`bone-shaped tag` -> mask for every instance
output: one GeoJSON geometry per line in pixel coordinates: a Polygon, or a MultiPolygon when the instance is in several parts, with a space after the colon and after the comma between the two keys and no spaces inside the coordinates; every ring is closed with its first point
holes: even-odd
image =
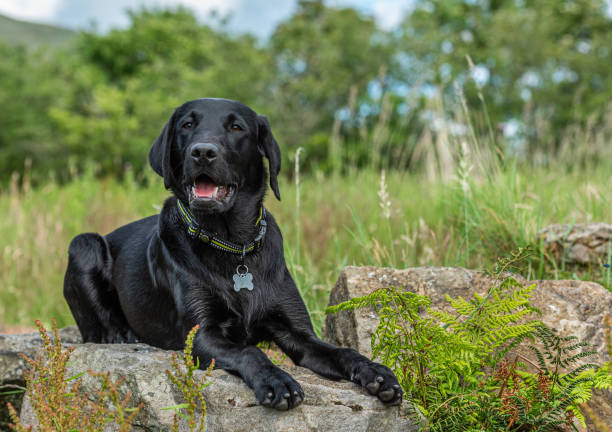
{"type": "Polygon", "coordinates": [[[247,290],[252,291],[254,287],[253,284],[253,274],[246,272],[248,273],[240,274],[237,273],[233,275],[234,286],[234,290],[237,292],[244,288],[249,289],[247,290]]]}

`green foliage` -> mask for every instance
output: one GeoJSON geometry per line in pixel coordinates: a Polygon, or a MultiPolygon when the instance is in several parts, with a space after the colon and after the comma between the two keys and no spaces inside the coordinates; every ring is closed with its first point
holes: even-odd
{"type": "Polygon", "coordinates": [[[198,23],[191,12],[179,8],[175,10],[142,10],[130,13],[131,26],[123,30],[114,30],[105,35],[86,33],[78,40],[78,60],[91,70],[91,85],[78,91],[78,97],[63,106],[55,106],[50,110],[50,114],[71,152],[80,161],[95,160],[103,171],[121,175],[124,163],[129,163],[137,173],[148,168],[146,156],[151,143],[160,132],[175,107],[187,100],[203,97],[221,97],[241,100],[263,110],[257,103],[258,99],[267,88],[270,59],[266,52],[257,47],[254,39],[247,36],[233,37],[198,23]]]}
{"type": "MultiPolygon", "coordinates": [[[[466,240],[464,219],[459,217],[463,195],[460,189],[438,182],[424,182],[420,176],[411,173],[391,171],[385,173],[391,218],[384,218],[379,205],[380,174],[372,170],[356,171],[350,179],[339,176],[301,175],[301,213],[296,219],[296,192],[287,178],[280,179],[283,202],[278,202],[269,194],[265,203],[281,227],[285,241],[285,257],[313,319],[315,327],[320,329],[325,318],[323,311],[329,299],[329,291],[345,265],[372,265],[400,268],[429,265],[474,268],[494,268],[495,262],[492,257],[505,255],[506,251],[533,244],[535,253],[522,262],[517,262],[512,270],[530,280],[543,279],[569,279],[592,280],[609,288],[610,280],[597,262],[583,268],[557,265],[539,246],[538,231],[546,225],[565,220],[612,220],[612,210],[608,197],[610,169],[602,167],[594,171],[568,173],[561,170],[503,170],[489,181],[470,180],[470,192],[465,202],[470,211],[467,221],[469,228],[466,240]]],[[[60,326],[74,324],[73,319],[60,290],[67,262],[67,247],[72,237],[82,232],[94,231],[105,234],[126,223],[157,213],[168,194],[164,189],[162,180],[150,170],[144,178],[130,170],[125,172],[123,181],[96,178],[96,170],[88,169],[65,184],[50,180],[39,187],[15,177],[7,190],[0,190],[0,262],[0,325],[26,327],[36,317],[56,317],[60,326]]]]}
{"type": "Polygon", "coordinates": [[[299,0],[296,13],[277,27],[270,41],[270,49],[278,66],[273,84],[275,91],[275,102],[283,108],[273,112],[275,123],[284,125],[281,135],[290,148],[305,147],[313,160],[325,163],[329,155],[328,148],[335,114],[337,110],[348,105],[352,87],[364,96],[368,83],[378,75],[379,69],[393,60],[388,38],[377,26],[373,17],[360,14],[355,9],[326,7],[322,0],[299,0]],[[299,112],[300,122],[292,119],[299,112]]]}
{"type": "MultiPolygon", "coordinates": [[[[475,112],[472,118],[485,128],[488,117],[495,126],[512,119],[524,121],[522,133],[531,154],[559,150],[564,145],[562,136],[576,124],[601,124],[605,121],[606,109],[601,109],[609,102],[612,89],[609,84],[612,80],[609,66],[612,41],[609,16],[606,12],[607,4],[604,0],[581,0],[569,2],[552,0],[539,1],[533,0],[520,1],[506,0],[488,2],[432,0],[418,3],[413,13],[406,15],[401,27],[401,48],[411,57],[410,67],[417,70],[429,84],[442,89],[449,99],[455,94],[454,82],[459,83],[468,99],[468,104],[475,112]],[[488,78],[477,83],[472,79],[475,75],[474,66],[469,67],[465,57],[470,55],[473,65],[486,70],[488,78]],[[479,99],[482,94],[489,104],[485,107],[479,99]],[[522,116],[527,103],[529,116],[522,116]],[[546,127],[542,127],[542,121],[550,122],[546,127]]],[[[572,164],[585,161],[574,158],[572,164]]]]}
{"type": "MultiPolygon", "coordinates": [[[[124,379],[113,382],[109,373],[98,373],[87,371],[91,376],[100,378],[102,387],[93,394],[82,394],[79,389],[81,384],[80,377],[86,372],[70,377],[66,377],[66,370],[73,347],[63,349],[55,321],[53,319],[53,341],[40,321],[36,320],[43,344],[43,353],[35,360],[22,355],[30,367],[25,372],[26,386],[31,404],[38,422],[35,430],[47,432],[52,431],[102,431],[108,423],[114,422],[118,427],[118,432],[129,432],[131,425],[142,406],[131,408],[127,406],[131,395],[129,391],[124,398],[120,398],[118,389],[124,379]]],[[[20,432],[33,431],[33,426],[23,425],[13,407],[9,404],[9,413],[14,424],[9,425],[14,430],[20,432]]]]}
{"type": "Polygon", "coordinates": [[[268,103],[267,93],[273,66],[270,55],[259,47],[252,36],[233,36],[198,23],[192,12],[180,8],[171,10],[142,10],[130,13],[131,26],[124,30],[114,30],[105,35],[83,32],[68,48],[44,54],[0,44],[3,61],[0,67],[0,100],[5,108],[0,124],[0,180],[6,181],[13,171],[22,171],[25,158],[31,159],[35,181],[44,181],[52,171],[63,180],[67,179],[66,160],[69,156],[81,171],[88,163],[95,162],[102,173],[111,173],[121,178],[127,163],[138,173],[148,168],[146,156],[150,145],[159,133],[175,107],[187,100],[203,97],[220,97],[238,99],[264,112],[268,103]]]}
{"type": "MultiPolygon", "coordinates": [[[[33,179],[44,183],[51,172],[65,178],[66,156],[80,169],[94,160],[102,172],[121,177],[127,163],[139,173],[146,168],[146,151],[176,105],[190,99],[208,96],[238,99],[269,116],[276,136],[285,149],[305,148],[310,160],[305,169],[340,172],[364,166],[418,168],[447,179],[461,156],[490,159],[529,155],[534,163],[598,164],[610,151],[608,144],[611,133],[609,48],[612,36],[603,0],[558,1],[423,1],[407,12],[400,26],[393,31],[381,30],[373,16],[345,7],[333,7],[320,0],[301,0],[292,16],[279,24],[268,41],[258,41],[251,35],[230,35],[224,25],[204,26],[188,8],[130,10],[130,26],[101,34],[91,31],[60,36],[70,41],[55,50],[31,49],[13,45],[15,34],[22,34],[23,44],[32,45],[30,34],[24,23],[8,36],[0,31],[0,102],[4,108],[0,124],[0,183],[7,181],[13,171],[22,171],[26,158],[32,161],[33,179]],[[511,140],[502,132],[509,121],[519,131],[511,140]],[[478,80],[478,75],[489,75],[488,80],[478,80]]],[[[59,33],[54,31],[38,38],[50,43],[59,33]]],[[[34,26],[36,34],[42,35],[44,26],[34,26]]]]}
{"type": "MultiPolygon", "coordinates": [[[[367,296],[356,298],[327,308],[326,313],[372,307],[379,313],[380,322],[372,337],[372,356],[393,370],[414,407],[428,419],[428,427],[434,431],[459,431],[472,430],[487,431],[558,430],[562,427],[574,427],[572,422],[574,415],[584,422],[579,406],[591,397],[592,388],[609,388],[612,384],[606,369],[597,369],[596,365],[580,362],[595,353],[590,351],[576,351],[587,345],[572,338],[560,338],[538,321],[529,319],[534,310],[529,305],[530,294],[536,285],[522,286],[515,280],[509,277],[490,289],[487,296],[474,295],[472,300],[447,298],[448,310],[432,310],[429,298],[393,287],[378,290],[367,296]],[[520,347],[527,347],[535,353],[536,362],[513,352],[520,347]],[[538,369],[537,373],[529,373],[523,361],[538,369]],[[515,357],[511,368],[506,357],[515,357]]],[[[523,258],[525,250],[499,263],[499,270],[523,258]]]]}
{"type": "MultiPolygon", "coordinates": [[[[23,171],[25,161],[29,159],[35,169],[45,173],[53,165],[59,166],[60,141],[56,137],[57,129],[47,113],[50,107],[61,105],[70,95],[71,89],[64,79],[61,63],[63,56],[59,51],[52,56],[44,55],[42,50],[29,51],[22,47],[10,47],[0,42],[0,55],[2,59],[0,66],[0,103],[3,107],[3,114],[0,118],[0,178],[4,183],[13,171],[23,171]]],[[[62,155],[62,163],[65,164],[66,153],[62,155]]]]}
{"type": "Polygon", "coordinates": [[[185,420],[190,432],[203,432],[205,428],[206,411],[207,407],[203,394],[203,389],[212,384],[212,382],[206,382],[214,367],[214,358],[205,371],[202,377],[198,381],[194,376],[194,372],[199,370],[199,358],[194,364],[194,357],[192,354],[193,342],[200,325],[196,325],[189,333],[186,340],[184,351],[179,362],[178,356],[174,352],[172,355],[172,366],[174,373],[166,369],[166,374],[183,395],[185,402],[181,404],[169,407],[163,409],[170,409],[175,411],[173,431],[179,432],[179,417],[185,420]]]}
{"type": "Polygon", "coordinates": [[[612,386],[612,378],[608,372],[609,364],[601,366],[584,362],[587,358],[598,353],[582,349],[589,345],[578,341],[576,337],[559,337],[550,329],[544,326],[537,326],[535,334],[540,346],[529,345],[528,348],[534,353],[538,370],[536,374],[519,371],[507,375],[505,379],[511,379],[515,384],[522,380],[526,385],[525,389],[514,388],[500,393],[505,405],[512,408],[515,424],[527,424],[545,431],[548,424],[562,424],[576,416],[584,426],[584,416],[578,407],[590,399],[593,388],[609,390],[612,386]],[[527,401],[538,400],[538,404],[528,404],[527,401]]]}

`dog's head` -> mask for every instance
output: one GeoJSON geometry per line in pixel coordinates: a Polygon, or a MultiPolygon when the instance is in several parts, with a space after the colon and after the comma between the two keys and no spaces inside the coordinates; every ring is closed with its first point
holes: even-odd
{"type": "Polygon", "coordinates": [[[265,173],[263,157],[269,159],[270,185],[276,197],[280,200],[277,178],[281,163],[279,147],[271,132],[267,117],[259,115],[242,103],[230,100],[206,98],[187,102],[176,109],[150,149],[149,160],[154,171],[163,177],[166,188],[172,190],[177,197],[187,203],[193,211],[209,213],[222,213],[231,209],[238,196],[263,195],[265,188],[265,173]]]}

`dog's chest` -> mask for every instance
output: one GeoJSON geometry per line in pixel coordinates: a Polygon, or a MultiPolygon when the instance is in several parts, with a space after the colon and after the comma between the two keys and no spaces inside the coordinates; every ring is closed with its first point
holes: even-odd
{"type": "Polygon", "coordinates": [[[261,293],[246,290],[239,292],[235,292],[232,287],[224,290],[220,295],[215,298],[214,305],[209,310],[209,315],[205,318],[209,324],[216,325],[224,337],[238,343],[245,343],[257,342],[263,337],[261,327],[262,318],[266,315],[265,306],[259,300],[261,293]]]}
{"type": "Polygon", "coordinates": [[[250,344],[255,343],[262,339],[262,335],[257,321],[252,319],[252,317],[241,314],[231,313],[227,314],[219,323],[218,325],[223,337],[236,343],[243,343],[250,344]]]}
{"type": "Polygon", "coordinates": [[[187,295],[187,299],[183,303],[189,315],[195,316],[197,321],[206,323],[209,327],[216,328],[224,337],[237,343],[253,343],[262,339],[264,322],[271,304],[271,288],[273,284],[266,277],[269,273],[264,262],[256,256],[248,256],[243,260],[239,260],[232,256],[227,256],[205,248],[206,256],[198,256],[198,265],[182,273],[186,283],[181,291],[187,295]]]}

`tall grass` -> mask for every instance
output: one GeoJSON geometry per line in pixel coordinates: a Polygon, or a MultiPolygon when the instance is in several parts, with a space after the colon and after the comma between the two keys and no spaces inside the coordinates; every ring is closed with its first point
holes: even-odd
{"type": "MultiPolygon", "coordinates": [[[[380,172],[372,170],[357,171],[350,176],[324,175],[320,173],[299,179],[300,212],[296,218],[297,189],[287,180],[280,182],[284,200],[280,203],[268,195],[266,205],[278,221],[284,234],[287,262],[312,315],[316,328],[320,329],[329,293],[341,268],[348,264],[392,266],[398,268],[421,265],[440,265],[487,268],[499,257],[520,246],[539,243],[537,232],[546,225],[562,222],[612,221],[612,208],[609,197],[612,186],[612,170],[602,167],[586,172],[544,168],[534,171],[510,165],[488,178],[471,178],[468,165],[449,182],[429,181],[421,175],[406,172],[386,171],[383,179],[380,172]]],[[[0,193],[0,324],[28,325],[37,317],[48,323],[54,316],[62,326],[73,322],[62,295],[62,284],[66,263],[68,243],[75,234],[88,231],[107,233],[122,224],[157,212],[167,194],[160,180],[152,176],[144,183],[128,175],[123,182],[111,179],[97,179],[90,170],[64,186],[51,181],[32,189],[27,180],[14,177],[9,188],[0,193]]],[[[561,268],[541,254],[525,272],[527,277],[536,278],[582,277],[594,279],[610,287],[610,273],[561,268]]]]}
{"type": "MultiPolygon", "coordinates": [[[[560,152],[545,144],[529,163],[521,163],[519,152],[510,158],[493,130],[480,92],[484,118],[474,118],[459,87],[455,110],[446,109],[440,93],[429,100],[430,110],[439,121],[425,126],[418,136],[406,136],[401,152],[392,154],[395,164],[380,155],[387,149],[394,152],[388,142],[404,129],[390,126],[392,107],[388,95],[381,95],[379,114],[372,131],[360,126],[358,143],[343,142],[339,120],[335,121],[329,150],[333,168],[329,174],[311,168],[307,176],[300,175],[299,167],[308,165],[308,150],[295,152],[294,187],[288,177],[281,181],[282,203],[269,196],[265,205],[273,212],[284,234],[286,260],[319,332],[329,292],[344,265],[376,265],[400,268],[421,265],[438,265],[488,268],[500,257],[519,247],[534,245],[538,254],[524,271],[527,278],[588,278],[611,287],[610,268],[570,268],[549,258],[539,245],[538,231],[549,224],[612,221],[610,197],[612,183],[612,103],[605,109],[605,127],[575,126],[563,140],[560,152]],[[351,145],[371,146],[369,168],[358,170],[351,155],[351,145]],[[409,159],[410,172],[403,169],[409,159]]],[[[51,179],[38,187],[31,188],[27,163],[22,176],[14,175],[8,188],[0,191],[0,319],[1,324],[27,325],[39,317],[47,326],[54,316],[62,326],[73,322],[61,292],[68,243],[75,234],[90,231],[106,233],[127,222],[158,212],[166,194],[161,179],[150,173],[136,180],[129,170],[122,181],[97,178],[92,167],[78,176],[73,169],[73,181],[62,186],[51,179]]],[[[534,125],[534,133],[544,141],[547,136],[547,122],[535,114],[523,122],[534,125]]],[[[353,114],[357,91],[352,88],[347,106],[353,114]]]]}
{"type": "Polygon", "coordinates": [[[49,326],[51,317],[57,317],[59,326],[71,323],[72,319],[62,296],[63,278],[67,260],[67,249],[70,239],[78,233],[93,231],[107,233],[118,226],[134,219],[155,213],[162,202],[165,192],[162,185],[155,179],[155,186],[141,188],[129,172],[125,182],[121,183],[114,180],[98,180],[92,170],[74,178],[72,182],[62,186],[52,180],[34,189],[30,185],[27,174],[21,178],[14,174],[8,188],[0,192],[0,300],[0,324],[32,325],[34,318],[40,317],[45,324],[49,326]]]}

